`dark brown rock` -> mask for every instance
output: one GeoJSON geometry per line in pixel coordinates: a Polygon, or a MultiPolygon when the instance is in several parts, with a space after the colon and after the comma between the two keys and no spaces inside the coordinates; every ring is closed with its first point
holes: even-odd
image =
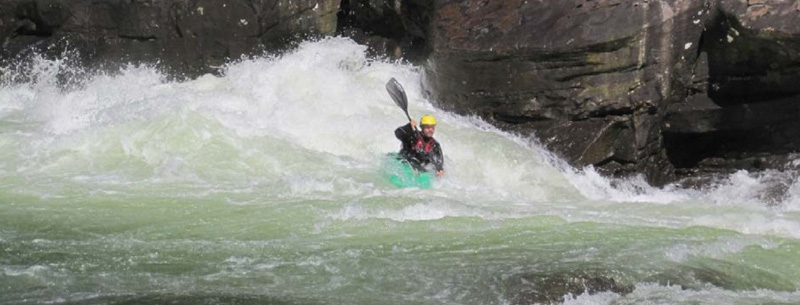
{"type": "Polygon", "coordinates": [[[800,150],[800,90],[796,84],[800,82],[800,25],[796,21],[800,15],[790,1],[764,1],[719,1],[715,9],[718,13],[708,20],[701,45],[701,59],[697,63],[689,96],[681,102],[669,106],[663,127],[664,145],[673,164],[681,168],[695,168],[704,173],[729,172],[739,169],[755,171],[771,168],[783,169],[791,153],[800,150]]]}
{"type": "MultiPolygon", "coordinates": [[[[794,2],[773,0],[747,1],[734,0],[706,1],[437,1],[431,31],[432,52],[425,71],[425,92],[443,108],[464,114],[475,114],[504,129],[534,137],[577,167],[592,165],[611,175],[645,174],[649,181],[658,185],[675,179],[675,167],[680,173],[695,172],[705,158],[720,158],[748,170],[775,168],[773,162],[740,162],[735,160],[756,160],[765,154],[782,155],[800,150],[800,78],[800,23],[795,22],[800,15],[794,2]]],[[[773,160],[787,160],[777,155],[773,160]]]]}
{"type": "Polygon", "coordinates": [[[432,37],[433,41],[432,56],[426,71],[426,83],[430,96],[444,108],[465,114],[477,114],[500,127],[536,137],[545,145],[578,166],[595,165],[615,175],[625,175],[640,172],[647,174],[650,181],[659,184],[672,179],[671,166],[661,145],[660,125],[667,106],[682,99],[689,86],[709,1],[505,1],[501,2],[477,1],[463,2],[437,1],[432,37]]]}
{"type": "Polygon", "coordinates": [[[349,37],[359,43],[367,45],[372,56],[403,59],[419,63],[427,58],[429,51],[428,39],[430,19],[433,12],[431,0],[343,0],[339,14],[338,32],[345,36],[349,37]]]}
{"type": "Polygon", "coordinates": [[[56,57],[69,49],[78,51],[83,65],[93,69],[101,67],[112,68],[125,63],[159,63],[166,72],[193,76],[214,71],[217,67],[242,56],[258,54],[265,51],[277,51],[287,48],[295,41],[304,37],[334,34],[339,1],[323,0],[290,1],[284,0],[228,0],[224,1],[198,0],[177,1],[133,0],[84,1],[78,0],[12,0],[0,4],[0,38],[4,46],[0,54],[6,65],[33,51],[56,57]]]}

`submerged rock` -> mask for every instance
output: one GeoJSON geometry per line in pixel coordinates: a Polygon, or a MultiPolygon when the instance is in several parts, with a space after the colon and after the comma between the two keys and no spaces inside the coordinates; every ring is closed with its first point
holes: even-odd
{"type": "Polygon", "coordinates": [[[576,296],[586,293],[592,294],[607,291],[625,295],[633,291],[633,286],[621,283],[606,271],[600,270],[580,270],[560,273],[536,274],[525,274],[512,277],[508,280],[506,285],[507,299],[513,304],[552,304],[564,302],[564,296],[572,294],[576,296]]]}
{"type": "Polygon", "coordinates": [[[727,290],[735,291],[756,290],[762,289],[764,290],[794,292],[796,288],[792,281],[780,275],[774,274],[761,269],[737,263],[718,260],[699,260],[673,266],[674,267],[644,279],[644,282],[675,286],[679,286],[684,289],[701,290],[707,289],[708,284],[727,290]]]}

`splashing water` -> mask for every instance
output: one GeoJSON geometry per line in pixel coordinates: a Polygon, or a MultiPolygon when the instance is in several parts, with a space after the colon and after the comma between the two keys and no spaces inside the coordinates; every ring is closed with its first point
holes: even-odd
{"type": "Polygon", "coordinates": [[[115,75],[90,76],[69,90],[58,86],[57,75],[74,68],[63,62],[34,59],[28,82],[3,82],[0,96],[0,303],[139,303],[368,304],[503,304],[536,302],[529,280],[566,278],[589,269],[590,279],[613,278],[625,291],[604,288],[598,293],[549,291],[567,304],[746,304],[799,302],[800,190],[795,172],[736,173],[703,190],[651,187],[640,179],[610,180],[590,169],[574,170],[531,141],[496,130],[477,119],[443,112],[421,97],[420,72],[408,64],[366,59],[364,47],[342,37],[304,43],[288,54],[236,61],[225,67],[223,76],[205,76],[186,82],[170,81],[154,67],[129,66],[115,75]],[[380,175],[383,155],[400,147],[392,132],[406,120],[385,91],[384,83],[395,76],[407,89],[412,117],[434,114],[439,122],[436,136],[444,148],[447,175],[430,189],[396,189],[380,175]]]}

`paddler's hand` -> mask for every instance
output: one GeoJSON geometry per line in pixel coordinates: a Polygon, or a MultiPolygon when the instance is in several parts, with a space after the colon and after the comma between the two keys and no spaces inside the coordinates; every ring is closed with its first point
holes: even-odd
{"type": "Polygon", "coordinates": [[[412,119],[410,122],[410,124],[413,130],[417,130],[417,121],[416,121],[412,119]]]}
{"type": "Polygon", "coordinates": [[[444,171],[442,170],[438,170],[436,173],[437,177],[443,177],[444,175],[444,171]]]}

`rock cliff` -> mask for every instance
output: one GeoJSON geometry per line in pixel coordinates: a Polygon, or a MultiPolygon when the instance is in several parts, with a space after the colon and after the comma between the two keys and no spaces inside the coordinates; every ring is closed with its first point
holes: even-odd
{"type": "Polygon", "coordinates": [[[465,114],[476,114],[505,129],[532,136],[578,167],[592,165],[609,174],[621,176],[642,173],[655,185],[674,181],[677,176],[705,171],[782,167],[798,147],[798,76],[798,22],[800,1],[739,0],[717,1],[706,0],[623,1],[619,0],[515,1],[437,1],[431,28],[431,51],[425,82],[431,97],[446,109],[465,114]]]}
{"type": "Polygon", "coordinates": [[[33,51],[56,57],[66,50],[77,50],[82,64],[92,69],[103,67],[110,69],[125,63],[158,63],[166,72],[190,77],[214,71],[216,67],[245,55],[256,54],[262,51],[277,51],[290,46],[292,42],[310,36],[335,34],[340,0],[187,0],[171,1],[149,0],[7,0],[0,4],[0,38],[3,44],[0,57],[6,64],[33,51]]]}

